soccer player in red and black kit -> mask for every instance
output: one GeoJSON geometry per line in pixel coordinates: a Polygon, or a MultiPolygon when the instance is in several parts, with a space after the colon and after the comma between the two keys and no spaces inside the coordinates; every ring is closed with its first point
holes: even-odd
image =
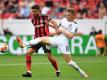
{"type": "MultiPolygon", "coordinates": [[[[42,15],[41,12],[39,5],[35,5],[31,7],[32,15],[33,15],[33,19],[31,20],[35,30],[34,38],[46,36],[49,36],[49,22],[55,25],[56,25],[55,21],[50,18],[46,15],[42,15]]],[[[21,75],[24,77],[32,77],[31,70],[31,56],[34,52],[38,52],[38,49],[41,47],[43,47],[45,53],[47,53],[47,56],[49,60],[55,69],[56,71],[56,75],[59,76],[60,72],[59,68],[58,70],[58,65],[54,57],[52,56],[51,51],[46,48],[46,45],[45,45],[41,43],[39,43],[39,44],[31,46],[27,52],[26,55],[26,66],[27,72],[24,74],[21,75]]]]}

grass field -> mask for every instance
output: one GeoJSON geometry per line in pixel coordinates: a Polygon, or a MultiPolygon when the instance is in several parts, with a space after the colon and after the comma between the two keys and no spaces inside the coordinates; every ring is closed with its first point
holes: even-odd
{"type": "Polygon", "coordinates": [[[34,55],[33,54],[32,67],[32,73],[33,77],[31,78],[24,78],[20,75],[25,72],[26,68],[25,70],[25,60],[24,56],[15,56],[3,55],[1,56],[0,54],[0,80],[107,80],[107,57],[100,57],[84,56],[73,56],[73,59],[77,62],[79,66],[87,72],[89,76],[89,78],[81,78],[79,74],[72,68],[67,65],[64,60],[62,56],[54,56],[56,57],[60,67],[61,73],[60,77],[57,78],[55,74],[55,72],[53,68],[49,62],[46,56],[34,55]]]}

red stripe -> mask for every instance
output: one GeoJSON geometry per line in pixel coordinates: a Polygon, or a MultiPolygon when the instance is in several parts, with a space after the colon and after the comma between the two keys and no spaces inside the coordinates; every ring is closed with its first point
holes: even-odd
{"type": "MultiPolygon", "coordinates": [[[[40,28],[42,38],[44,35],[43,30],[44,26],[41,26],[40,28]]],[[[43,17],[40,17],[40,23],[41,25],[41,20],[43,20],[43,17]]],[[[44,24],[43,23],[43,25],[44,25],[44,24]]]]}
{"type": "MultiPolygon", "coordinates": [[[[37,37],[39,37],[39,28],[37,27],[36,26],[37,30],[37,37]]],[[[36,20],[37,23],[35,24],[37,25],[40,23],[38,22],[40,21],[36,20]]]]}
{"type": "Polygon", "coordinates": [[[43,29],[44,26],[42,26],[41,28],[41,32],[42,38],[44,36],[43,29]]]}
{"type": "Polygon", "coordinates": [[[37,31],[35,27],[35,31],[34,38],[37,38],[37,31]]]}
{"type": "Polygon", "coordinates": [[[47,37],[49,34],[49,28],[50,27],[46,26],[46,31],[45,29],[46,35],[47,37]]]}
{"type": "Polygon", "coordinates": [[[39,28],[37,28],[37,37],[39,37],[39,28]]]}

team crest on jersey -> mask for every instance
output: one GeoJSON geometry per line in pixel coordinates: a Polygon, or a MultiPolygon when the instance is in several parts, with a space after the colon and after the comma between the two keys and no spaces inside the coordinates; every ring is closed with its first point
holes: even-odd
{"type": "Polygon", "coordinates": [[[40,20],[40,23],[43,23],[43,20],[40,20]]]}
{"type": "Polygon", "coordinates": [[[72,24],[69,24],[68,26],[71,30],[72,28],[72,24]]]}
{"type": "Polygon", "coordinates": [[[72,25],[73,24],[69,24],[68,27],[71,27],[72,25]]]}

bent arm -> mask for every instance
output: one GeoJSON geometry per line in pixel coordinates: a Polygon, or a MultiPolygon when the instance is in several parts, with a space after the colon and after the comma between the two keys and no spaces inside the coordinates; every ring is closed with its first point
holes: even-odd
{"type": "Polygon", "coordinates": [[[59,26],[57,22],[55,20],[51,19],[50,21],[51,25],[50,23],[49,25],[56,30],[60,27],[59,26]]]}
{"type": "Polygon", "coordinates": [[[71,32],[60,27],[58,30],[58,32],[59,32],[63,33],[66,37],[71,38],[74,36],[74,33],[71,32]]]}

